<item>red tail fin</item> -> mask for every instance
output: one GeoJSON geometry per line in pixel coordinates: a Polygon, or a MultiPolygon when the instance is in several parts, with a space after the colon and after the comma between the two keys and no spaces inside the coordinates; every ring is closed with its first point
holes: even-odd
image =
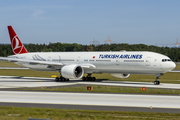
{"type": "Polygon", "coordinates": [[[28,53],[28,52],[21,41],[12,27],[13,26],[8,26],[8,29],[11,43],[12,49],[14,54],[19,54],[28,53]]]}

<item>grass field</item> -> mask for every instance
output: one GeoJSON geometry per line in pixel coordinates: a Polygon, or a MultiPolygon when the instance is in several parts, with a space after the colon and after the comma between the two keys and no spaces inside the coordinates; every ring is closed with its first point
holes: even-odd
{"type": "Polygon", "coordinates": [[[140,90],[142,89],[138,87],[137,88],[127,87],[111,86],[91,86],[92,88],[92,90],[87,90],[87,86],[77,86],[75,87],[57,87],[49,88],[45,87],[37,88],[24,88],[14,89],[16,90],[20,90],[37,91],[53,91],[70,92],[92,92],[109,93],[133,93],[150,94],[169,94],[180,95],[180,91],[179,89],[173,90],[175,89],[160,89],[146,88],[146,90],[144,91],[140,90]]]}
{"type": "Polygon", "coordinates": [[[18,65],[10,62],[6,62],[0,61],[0,67],[22,67],[18,65]]]}
{"type": "Polygon", "coordinates": [[[133,120],[131,119],[136,120],[179,120],[180,118],[180,114],[166,113],[154,113],[136,112],[131,112],[113,111],[103,111],[77,110],[63,110],[59,109],[41,108],[29,108],[11,107],[0,107],[0,119],[3,120],[26,120],[29,118],[38,118],[45,119],[49,118],[51,120],[133,120]]]}

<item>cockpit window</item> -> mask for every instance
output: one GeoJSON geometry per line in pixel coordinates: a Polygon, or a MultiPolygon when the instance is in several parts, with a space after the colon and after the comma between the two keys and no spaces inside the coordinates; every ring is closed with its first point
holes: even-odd
{"type": "Polygon", "coordinates": [[[170,59],[162,59],[162,62],[171,61],[173,60],[170,59]]]}

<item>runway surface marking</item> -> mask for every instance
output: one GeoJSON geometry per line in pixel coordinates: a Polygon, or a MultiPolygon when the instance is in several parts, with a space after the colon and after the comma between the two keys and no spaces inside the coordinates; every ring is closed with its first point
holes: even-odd
{"type": "Polygon", "coordinates": [[[29,92],[9,91],[0,91],[0,102],[25,103],[29,103],[56,104],[60,104],[79,105],[90,105],[109,106],[119,106],[138,107],[149,107],[151,106],[155,108],[173,108],[180,109],[180,96],[160,95],[144,95],[124,94],[109,94],[89,93],[76,93],[56,92],[29,92]]]}

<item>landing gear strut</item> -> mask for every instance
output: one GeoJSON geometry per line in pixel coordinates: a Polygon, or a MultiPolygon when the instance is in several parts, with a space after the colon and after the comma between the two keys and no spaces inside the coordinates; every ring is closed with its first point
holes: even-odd
{"type": "Polygon", "coordinates": [[[156,80],[154,81],[154,85],[159,85],[160,83],[160,81],[158,81],[159,77],[156,77],[156,80]]]}
{"type": "Polygon", "coordinates": [[[96,79],[96,77],[91,77],[92,74],[87,74],[87,76],[82,78],[83,81],[95,81],[96,79]]]}
{"type": "Polygon", "coordinates": [[[67,79],[61,76],[62,77],[56,77],[55,80],[57,82],[65,82],[70,80],[68,79],[67,79]]]}
{"type": "Polygon", "coordinates": [[[154,85],[159,85],[160,83],[161,82],[157,79],[161,79],[159,77],[165,74],[161,73],[156,75],[156,80],[154,81],[154,85]]]}

